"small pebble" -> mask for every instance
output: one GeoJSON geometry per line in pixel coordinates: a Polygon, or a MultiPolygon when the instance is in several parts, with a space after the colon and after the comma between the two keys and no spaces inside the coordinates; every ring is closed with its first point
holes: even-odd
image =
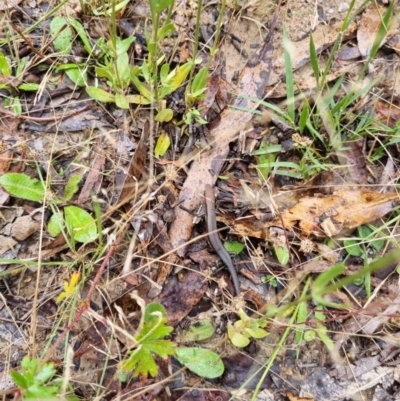
{"type": "Polygon", "coordinates": [[[334,9],[332,8],[331,8],[327,10],[328,15],[329,14],[333,14],[334,13],[334,9]]]}
{"type": "Polygon", "coordinates": [[[348,10],[349,9],[349,5],[345,2],[341,3],[340,2],[338,9],[339,12],[344,12],[348,10]]]}

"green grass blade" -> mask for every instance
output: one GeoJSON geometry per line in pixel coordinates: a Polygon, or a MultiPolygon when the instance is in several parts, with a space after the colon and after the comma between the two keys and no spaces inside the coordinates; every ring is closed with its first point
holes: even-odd
{"type": "Polygon", "coordinates": [[[315,45],[312,34],[310,34],[310,60],[311,64],[314,74],[316,80],[317,88],[319,91],[320,77],[320,72],[318,62],[318,56],[316,50],[315,45]]]}

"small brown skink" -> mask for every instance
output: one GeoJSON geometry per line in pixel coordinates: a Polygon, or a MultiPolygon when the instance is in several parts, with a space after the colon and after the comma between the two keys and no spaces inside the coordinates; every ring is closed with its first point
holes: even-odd
{"type": "Polygon", "coordinates": [[[207,228],[209,235],[209,240],[212,246],[220,258],[223,262],[228,268],[232,279],[235,291],[235,295],[239,295],[240,291],[239,282],[237,274],[230,257],[219,238],[217,231],[215,208],[215,201],[214,190],[210,185],[206,185],[205,194],[206,201],[207,221],[207,228]]]}

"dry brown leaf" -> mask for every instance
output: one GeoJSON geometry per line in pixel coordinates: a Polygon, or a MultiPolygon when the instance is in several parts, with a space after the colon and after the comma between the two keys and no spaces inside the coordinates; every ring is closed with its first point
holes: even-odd
{"type": "Polygon", "coordinates": [[[388,100],[379,99],[375,104],[374,111],[374,119],[378,120],[392,128],[396,126],[397,123],[400,119],[400,99],[396,98],[388,100]]]}
{"type": "Polygon", "coordinates": [[[125,204],[135,197],[137,190],[137,183],[143,172],[147,153],[147,146],[144,138],[148,138],[149,134],[149,122],[146,122],[143,129],[143,135],[136,148],[133,156],[127,169],[120,165],[120,177],[116,177],[117,194],[113,197],[113,203],[125,204]]]}
{"type": "Polygon", "coordinates": [[[400,199],[398,194],[383,194],[371,191],[341,189],[334,192],[333,195],[306,197],[302,198],[297,205],[290,209],[282,212],[280,218],[276,220],[274,225],[280,225],[279,222],[283,221],[285,230],[292,230],[298,222],[303,236],[307,236],[312,234],[319,237],[334,236],[338,234],[345,229],[352,229],[380,218],[391,211],[394,207],[393,202],[400,199]]]}
{"type": "Polygon", "coordinates": [[[80,193],[78,200],[78,204],[83,204],[91,199],[91,194],[92,190],[97,195],[100,189],[103,177],[103,173],[105,164],[105,155],[103,147],[98,143],[95,148],[95,154],[92,166],[88,174],[84,185],[80,193]]]}
{"type": "Polygon", "coordinates": [[[1,11],[12,8],[16,6],[21,3],[22,0],[0,0],[0,9],[1,11]]]}
{"type": "Polygon", "coordinates": [[[292,393],[290,391],[286,390],[285,392],[287,397],[288,397],[289,401],[314,401],[314,398],[306,397],[300,397],[296,396],[292,393]]]}
{"type": "MultiPolygon", "coordinates": [[[[383,18],[386,12],[386,8],[373,2],[371,2],[362,15],[358,25],[357,35],[358,47],[362,56],[366,58],[369,56],[383,18]]],[[[388,36],[392,36],[395,32],[398,26],[398,17],[394,16],[391,20],[385,37],[380,44],[381,47],[386,41],[388,36]]]]}
{"type": "Polygon", "coordinates": [[[341,151],[337,153],[338,158],[341,165],[346,166],[346,171],[348,178],[346,181],[349,183],[362,184],[366,184],[367,182],[368,175],[366,163],[365,146],[365,138],[361,137],[354,140],[346,141],[345,147],[341,151]]]}

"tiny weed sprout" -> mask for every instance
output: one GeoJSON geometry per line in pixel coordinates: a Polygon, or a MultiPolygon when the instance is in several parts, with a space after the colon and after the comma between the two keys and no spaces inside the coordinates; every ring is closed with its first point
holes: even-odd
{"type": "Polygon", "coordinates": [[[240,319],[233,324],[229,323],[228,326],[228,335],[233,345],[242,348],[247,346],[250,342],[251,338],[257,339],[261,339],[267,336],[268,332],[264,328],[266,327],[267,323],[266,319],[262,318],[252,318],[246,315],[246,314],[242,309],[238,312],[240,319]]]}

